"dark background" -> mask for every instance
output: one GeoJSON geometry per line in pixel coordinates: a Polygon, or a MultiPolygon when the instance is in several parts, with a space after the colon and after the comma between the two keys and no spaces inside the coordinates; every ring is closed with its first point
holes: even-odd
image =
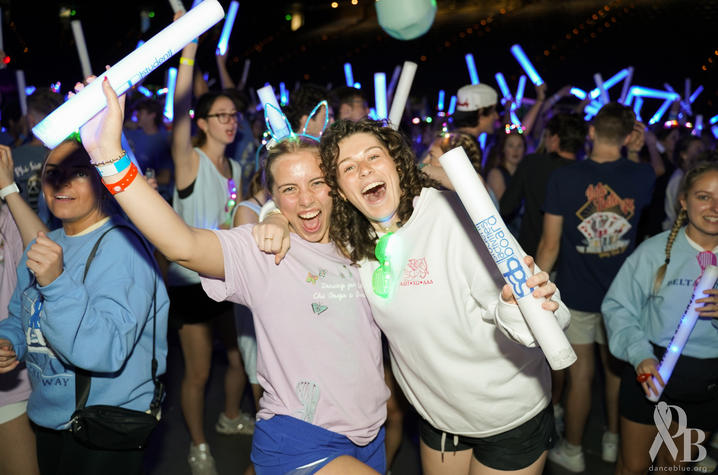
{"type": "MultiPolygon", "coordinates": [[[[599,71],[605,79],[627,66],[635,66],[634,84],[662,89],[666,81],[683,95],[685,77],[691,78],[693,90],[701,83],[705,88],[693,109],[709,118],[718,112],[718,0],[614,0],[609,2],[589,0],[556,1],[552,0],[438,0],[437,18],[427,35],[412,41],[394,40],[378,27],[373,0],[359,0],[356,6],[349,0],[337,0],[339,8],[331,8],[331,0],[304,1],[242,0],[229,49],[230,73],[238,80],[246,57],[252,60],[248,85],[257,88],[270,81],[275,86],[283,80],[291,90],[298,81],[338,85],[344,84],[343,62],[351,61],[355,77],[373,97],[373,72],[385,71],[389,82],[394,67],[409,59],[420,64],[412,91],[435,101],[438,89],[446,89],[448,97],[469,80],[463,56],[469,51],[475,55],[480,80],[495,86],[494,73],[502,70],[513,90],[522,71],[509,51],[511,44],[520,43],[549,86],[549,94],[569,83],[585,89],[593,87],[592,75],[599,71]],[[293,33],[285,16],[301,10],[305,18],[303,27],[293,33]]],[[[81,19],[94,71],[102,71],[104,65],[115,63],[134,48],[139,39],[147,39],[172,21],[172,11],[167,0],[121,1],[90,0],[62,1],[1,0],[5,49],[12,59],[9,66],[25,70],[28,85],[41,87],[60,80],[63,93],[82,75],[68,19],[58,17],[62,5],[76,11],[72,19],[81,19]],[[153,11],[150,31],[140,34],[140,10],[153,11]]],[[[222,22],[200,38],[199,67],[216,77],[214,51],[222,22]]],[[[165,66],[149,77],[146,83],[162,85],[165,66]]],[[[651,112],[660,105],[660,101],[647,99],[644,108],[651,112]]],[[[526,96],[534,95],[529,83],[526,96]]],[[[220,0],[225,9],[230,1],[220,0]]],[[[167,63],[176,66],[177,57],[167,63]]]]}

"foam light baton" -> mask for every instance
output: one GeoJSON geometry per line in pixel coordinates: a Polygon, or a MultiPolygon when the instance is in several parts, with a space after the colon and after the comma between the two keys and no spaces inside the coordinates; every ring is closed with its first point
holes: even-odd
{"type": "Polygon", "coordinates": [[[673,102],[673,101],[669,99],[670,100],[665,100],[664,102],[659,108],[649,121],[649,125],[651,125],[661,120],[661,119],[673,102]]]}
{"type": "Polygon", "coordinates": [[[581,89],[576,87],[572,87],[570,90],[570,94],[574,95],[576,97],[581,100],[585,99],[587,95],[587,93],[581,89]]]}
{"type": "Polygon", "coordinates": [[[526,55],[520,45],[516,44],[511,47],[511,52],[522,67],[532,82],[535,86],[539,86],[544,83],[544,82],[526,55]]]}
{"type": "Polygon", "coordinates": [[[640,111],[642,107],[643,104],[643,100],[642,96],[637,96],[635,100],[635,101],[633,109],[637,120],[640,121],[642,120],[640,115],[640,111]]]}
{"type": "Polygon", "coordinates": [[[386,83],[386,74],[382,72],[374,73],[374,75],[375,108],[378,119],[382,120],[387,118],[387,106],[386,83]]]}
{"type": "Polygon", "coordinates": [[[398,129],[402,117],[417,68],[417,64],[406,60],[403,65],[401,73],[391,106],[388,118],[390,125],[394,130],[398,129]]]}
{"type": "MultiPolygon", "coordinates": [[[[280,82],[279,84],[280,88],[280,102],[282,106],[285,106],[288,102],[289,98],[288,95],[288,91],[284,82],[280,82]]],[[[329,89],[331,88],[326,88],[329,89]]]]}
{"type": "Polygon", "coordinates": [[[81,22],[80,20],[72,20],[71,25],[81,65],[82,73],[85,78],[92,74],[90,62],[81,22]]]}
{"type": "Polygon", "coordinates": [[[106,100],[101,88],[102,79],[106,77],[117,94],[121,95],[178,52],[188,43],[219,21],[223,16],[223,10],[217,0],[205,0],[195,8],[165,28],[139,48],[128,55],[59,107],[33,128],[33,132],[49,149],[56,146],[106,106],[106,100]]]}
{"type": "Polygon", "coordinates": [[[625,101],[631,84],[634,71],[634,68],[631,66],[626,69],[627,73],[622,87],[621,94],[619,99],[619,103],[626,105],[625,101]]]}
{"type": "Polygon", "coordinates": [[[523,252],[510,233],[475,171],[462,147],[457,147],[447,152],[439,158],[442,165],[478,232],[507,283],[511,286],[519,307],[530,329],[545,355],[553,370],[558,370],[568,367],[576,360],[576,356],[552,312],[546,310],[541,307],[542,301],[533,297],[532,290],[526,285],[526,281],[532,274],[523,261],[523,252]]]}
{"type": "Polygon", "coordinates": [[[22,115],[25,116],[27,113],[27,105],[26,82],[25,75],[23,70],[16,70],[16,80],[18,89],[19,101],[20,106],[22,115]]]}
{"type": "Polygon", "coordinates": [[[515,102],[517,107],[521,107],[524,95],[525,87],[527,78],[526,75],[521,75],[518,82],[517,93],[516,91],[515,102]]]}
{"type": "MultiPolygon", "coordinates": [[[[239,90],[243,90],[246,84],[246,83],[251,62],[250,59],[245,59],[244,63],[243,70],[240,81],[238,87],[239,90]]],[[[253,93],[251,96],[253,97],[253,93]]]]}
{"type": "Polygon", "coordinates": [[[439,111],[443,111],[445,106],[445,92],[444,90],[440,90],[438,95],[437,110],[439,111]]]}
{"type": "MultiPolygon", "coordinates": [[[[602,77],[601,73],[595,73],[593,77],[599,93],[598,95],[602,104],[607,104],[610,100],[609,96],[607,92],[607,86],[605,86],[602,77]]],[[[593,99],[593,93],[592,96],[593,99]]]]}
{"type": "Polygon", "coordinates": [[[226,54],[229,40],[236,17],[239,6],[239,2],[235,0],[232,0],[229,7],[218,43],[216,50],[216,55],[222,55],[226,54]]]}
{"type": "Polygon", "coordinates": [[[473,54],[469,53],[465,55],[465,59],[469,73],[472,86],[473,84],[479,84],[479,79],[477,71],[473,54]]]}
{"type": "Polygon", "coordinates": [[[699,113],[696,117],[695,124],[693,131],[692,130],[692,135],[697,136],[701,136],[703,128],[704,128],[703,119],[703,115],[699,113]]]}
{"type": "Polygon", "coordinates": [[[185,7],[182,2],[181,0],[169,0],[170,5],[176,15],[179,11],[185,11],[185,7]]]}
{"type": "Polygon", "coordinates": [[[394,69],[392,75],[389,85],[387,89],[387,98],[390,103],[393,98],[397,84],[402,68],[399,64],[394,69]]]}
{"type": "Polygon", "coordinates": [[[450,99],[448,111],[448,115],[453,115],[455,111],[457,103],[457,96],[453,95],[452,95],[450,99]]]}
{"type": "MultiPolygon", "coordinates": [[[[694,328],[699,317],[697,309],[704,304],[696,304],[695,300],[705,297],[705,290],[713,288],[718,280],[718,267],[713,265],[708,265],[696,285],[688,307],[681,318],[678,326],[657,368],[662,379],[667,385],[677,361],[690,335],[694,328]]],[[[647,398],[653,402],[657,402],[663,392],[663,388],[654,376],[652,379],[654,385],[658,391],[657,395],[651,391],[647,398]]]]}
{"type": "Polygon", "coordinates": [[[495,78],[503,96],[504,100],[511,101],[511,94],[507,83],[504,76],[500,71],[495,74],[495,78]]]}
{"type": "Polygon", "coordinates": [[[714,125],[714,124],[718,123],[718,115],[715,115],[709,119],[709,123],[710,125],[714,125]]]}
{"type": "Polygon", "coordinates": [[[177,68],[172,67],[167,70],[167,93],[165,98],[164,115],[168,120],[173,121],[173,113],[174,99],[177,76],[178,71],[177,68]]]}
{"type": "Polygon", "coordinates": [[[347,62],[347,63],[344,64],[344,69],[346,84],[349,88],[354,86],[354,81],[352,68],[351,64],[347,62]]]}
{"type": "Polygon", "coordinates": [[[264,109],[265,110],[267,119],[272,128],[274,135],[279,139],[289,136],[291,132],[284,118],[271,85],[267,85],[257,90],[257,94],[264,109]],[[269,104],[273,107],[268,107],[269,104]]]}
{"type": "Polygon", "coordinates": [[[701,85],[699,85],[693,92],[688,99],[689,103],[693,104],[697,98],[705,88],[701,85]]]}

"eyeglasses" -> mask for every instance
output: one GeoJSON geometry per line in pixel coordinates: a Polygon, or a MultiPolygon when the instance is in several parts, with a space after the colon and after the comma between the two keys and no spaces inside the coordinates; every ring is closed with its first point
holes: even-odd
{"type": "Polygon", "coordinates": [[[224,113],[208,114],[205,118],[217,117],[219,124],[225,124],[229,123],[233,120],[238,123],[239,121],[240,114],[236,112],[234,113],[224,113]]]}
{"type": "Polygon", "coordinates": [[[375,250],[375,255],[380,265],[374,272],[372,276],[372,287],[375,294],[383,298],[387,298],[391,292],[392,288],[392,279],[391,256],[387,253],[387,249],[391,236],[394,234],[390,232],[380,238],[377,243],[375,250]]]}
{"type": "Polygon", "coordinates": [[[228,188],[228,198],[227,202],[225,206],[225,212],[229,213],[236,205],[237,193],[237,189],[236,184],[233,178],[229,178],[227,182],[228,188]]]}

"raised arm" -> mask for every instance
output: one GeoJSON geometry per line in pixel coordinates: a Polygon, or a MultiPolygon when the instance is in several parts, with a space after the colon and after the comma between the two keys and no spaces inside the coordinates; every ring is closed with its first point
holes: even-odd
{"type": "Polygon", "coordinates": [[[526,133],[530,134],[544,105],[546,98],[546,92],[547,88],[546,83],[542,83],[541,85],[536,87],[536,92],[537,96],[534,104],[526,114],[523,119],[522,124],[526,128],[526,133]]]}
{"type": "Polygon", "coordinates": [[[544,216],[542,235],[538,245],[536,261],[537,265],[546,272],[550,273],[554,266],[559,254],[560,246],[560,239],[562,228],[563,220],[562,216],[549,213],[545,213],[544,216]]]}
{"type": "Polygon", "coordinates": [[[175,168],[175,184],[178,190],[184,189],[193,183],[197,176],[199,165],[199,158],[193,150],[191,139],[191,120],[189,113],[191,102],[194,64],[197,47],[197,43],[191,42],[182,50],[177,77],[174,101],[174,114],[171,147],[171,152],[175,168]]]}
{"type": "Polygon", "coordinates": [[[227,67],[227,52],[223,55],[216,55],[216,60],[222,89],[235,89],[235,84],[228,72],[227,67]]]}
{"type": "MultiPolygon", "coordinates": [[[[218,239],[213,231],[190,227],[179,217],[169,205],[144,179],[134,179],[120,192],[114,195],[118,203],[136,226],[168,259],[204,275],[220,278],[224,277],[223,253],[218,239]]],[[[124,108],[124,96],[120,102],[106,79],[101,86],[109,105],[80,129],[83,145],[94,163],[114,162],[123,154],[120,142],[122,119],[124,108]]],[[[103,177],[103,181],[108,185],[121,183],[133,167],[129,167],[113,175],[103,177]]]]}
{"type": "MultiPolygon", "coordinates": [[[[31,241],[35,239],[40,231],[48,232],[48,229],[31,207],[29,206],[17,191],[6,196],[5,200],[9,210],[19,229],[23,244],[23,248],[27,247],[31,241]]],[[[11,149],[5,145],[0,145],[0,190],[14,183],[14,176],[13,172],[14,168],[11,149]]]]}

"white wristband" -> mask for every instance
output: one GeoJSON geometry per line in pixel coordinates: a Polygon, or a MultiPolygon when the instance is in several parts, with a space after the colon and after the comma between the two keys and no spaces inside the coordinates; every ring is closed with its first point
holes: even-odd
{"type": "Polygon", "coordinates": [[[1,189],[0,190],[0,199],[4,199],[9,195],[13,193],[19,193],[19,189],[16,183],[13,182],[13,183],[1,189]]]}

